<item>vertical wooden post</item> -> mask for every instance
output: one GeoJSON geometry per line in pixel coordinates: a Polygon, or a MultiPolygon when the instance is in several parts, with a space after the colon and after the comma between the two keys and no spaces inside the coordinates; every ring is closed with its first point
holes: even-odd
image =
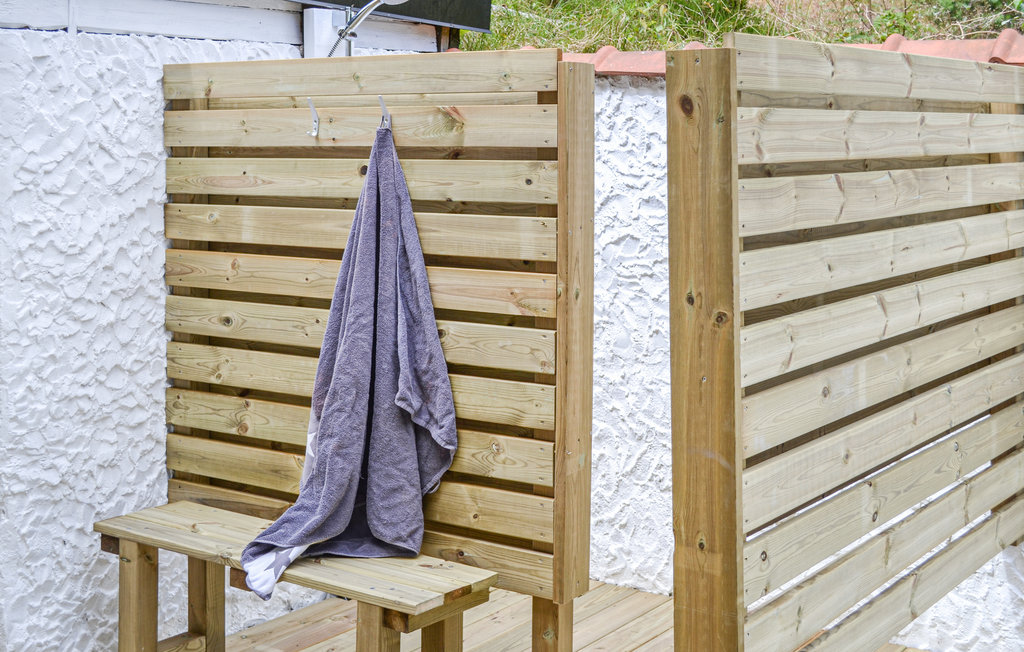
{"type": "Polygon", "coordinates": [[[594,260],[593,227],[594,185],[594,67],[590,64],[560,61],[557,65],[558,93],[558,169],[557,250],[555,452],[553,575],[553,600],[533,598],[533,651],[570,652],[572,648],[572,600],[589,589],[589,572],[593,347],[593,272],[594,260]]]}
{"type": "Polygon", "coordinates": [[[675,650],[725,651],[742,650],[743,644],[741,481],[743,460],[737,437],[740,404],[738,351],[740,315],[736,290],[738,249],[737,200],[735,49],[667,52],[667,91],[672,405],[675,650]]]}
{"type": "Polygon", "coordinates": [[[594,258],[593,225],[594,187],[594,74],[592,65],[572,62],[558,62],[558,164],[556,377],[555,426],[554,602],[565,603],[589,589],[589,558],[592,402],[593,354],[593,276],[594,258]]]}
{"type": "Polygon", "coordinates": [[[189,557],[188,562],[188,633],[203,635],[206,639],[205,652],[225,652],[225,615],[224,610],[225,596],[224,567],[218,564],[189,557]]]}
{"type": "Polygon", "coordinates": [[[400,648],[400,633],[384,625],[383,608],[368,603],[357,602],[356,652],[398,652],[400,648]]]}
{"type": "Polygon", "coordinates": [[[120,538],[119,545],[119,615],[118,646],[119,652],[156,652],[157,638],[158,558],[157,548],[120,538]]]}
{"type": "Polygon", "coordinates": [[[421,632],[421,652],[461,652],[463,648],[463,611],[452,616],[423,628],[421,632]]]}
{"type": "Polygon", "coordinates": [[[571,601],[561,604],[541,598],[533,597],[532,624],[533,652],[572,652],[573,605],[571,601]]]}

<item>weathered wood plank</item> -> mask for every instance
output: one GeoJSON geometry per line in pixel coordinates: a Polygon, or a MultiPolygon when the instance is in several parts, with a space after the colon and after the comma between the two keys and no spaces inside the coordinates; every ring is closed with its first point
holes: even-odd
{"type": "MultiPolygon", "coordinates": [[[[594,65],[574,62],[560,62],[558,66],[559,109],[558,140],[559,187],[558,194],[558,298],[556,308],[557,348],[554,494],[555,498],[555,602],[563,604],[586,592],[589,585],[592,397],[593,386],[594,274],[594,65]]],[[[572,616],[570,608],[567,618],[566,633],[547,645],[550,650],[572,650],[572,616]]]]}
{"type": "Polygon", "coordinates": [[[922,393],[887,409],[873,414],[818,439],[747,469],[743,473],[744,505],[744,526],[747,532],[769,522],[774,518],[823,494],[948,430],[975,417],[1024,391],[1024,353],[1010,357],[922,393]]]}
{"type": "Polygon", "coordinates": [[[739,326],[741,319],[735,287],[738,260],[737,199],[738,170],[735,156],[736,58],[734,49],[667,52],[668,149],[671,334],[674,568],[674,630],[687,633],[677,641],[677,650],[743,650],[741,484],[742,454],[737,441],[739,414],[739,326]]]}
{"type": "MultiPolygon", "coordinates": [[[[168,285],[330,299],[333,295],[340,264],[339,260],[193,250],[172,249],[167,251],[166,280],[168,285]]],[[[505,314],[523,314],[546,317],[554,316],[556,295],[554,274],[430,266],[427,270],[434,308],[505,314]]]]}
{"type": "Polygon", "coordinates": [[[745,603],[749,604],[774,590],[897,515],[997,457],[1024,439],[1024,409],[1011,406],[986,419],[945,437],[916,455],[906,458],[835,496],[783,521],[747,542],[744,552],[744,581],[745,603]]]}
{"type": "Polygon", "coordinates": [[[1024,499],[1019,498],[990,516],[931,557],[922,565],[889,587],[879,595],[813,641],[804,649],[809,651],[824,650],[874,649],[888,640],[1004,548],[1024,536],[1024,499]]]}
{"type": "MultiPolygon", "coordinates": [[[[165,205],[165,230],[167,238],[336,249],[341,250],[346,246],[354,211],[338,209],[205,204],[172,204],[165,205]]],[[[556,257],[555,218],[417,212],[415,217],[424,254],[504,259],[553,261],[556,257]]]]}
{"type": "Polygon", "coordinates": [[[923,280],[852,298],[744,327],[740,333],[742,383],[745,387],[913,330],[1004,301],[1024,294],[1024,259],[1011,259],[923,280]],[[841,331],[842,337],[834,336],[841,331]]]}
{"type": "Polygon", "coordinates": [[[740,298],[742,310],[747,310],[815,295],[1024,247],[1024,211],[1014,210],[987,214],[888,230],[748,251],[740,254],[740,298]]]}
{"type": "MultiPolygon", "coordinates": [[[[382,118],[379,107],[318,108],[319,122],[318,137],[309,136],[311,118],[309,108],[196,111],[169,111],[164,113],[164,141],[166,146],[224,146],[247,147],[287,146],[344,147],[363,146],[373,141],[382,118]]],[[[469,105],[461,104],[444,106],[394,107],[390,109],[396,146],[519,147],[555,147],[557,135],[557,111],[552,105],[469,105]]]]}
{"type": "Polygon", "coordinates": [[[304,459],[303,455],[224,442],[216,440],[168,433],[167,437],[166,464],[171,470],[267,488],[294,494],[298,493],[304,459]]]}
{"type": "MultiPolygon", "coordinates": [[[[312,395],[317,358],[186,343],[170,342],[168,346],[168,377],[175,379],[248,388],[308,397],[312,395]]],[[[550,429],[554,421],[554,387],[541,384],[456,374],[450,376],[457,414],[460,418],[527,427],[550,429]]]]}
{"type": "Polygon", "coordinates": [[[1024,163],[1003,163],[999,164],[940,167],[779,177],[747,178],[739,182],[740,236],[746,237],[770,233],[880,219],[909,214],[1010,201],[1024,197],[1024,163]]]}
{"type": "Polygon", "coordinates": [[[164,67],[164,97],[169,99],[280,96],[359,95],[431,93],[533,91],[554,91],[556,87],[555,65],[558,57],[557,49],[486,52],[364,56],[354,59],[343,58],[184,64],[171,64],[164,67]]]}
{"type": "Polygon", "coordinates": [[[157,645],[158,548],[135,540],[112,532],[102,532],[119,538],[118,649],[142,652],[156,651],[157,645]]]}
{"type": "MultiPolygon", "coordinates": [[[[267,95],[269,96],[240,98],[234,97],[209,99],[210,110],[271,109],[308,108],[307,97],[310,97],[317,108],[379,106],[376,95],[267,95]]],[[[461,104],[486,105],[514,105],[537,104],[538,93],[525,91],[519,92],[510,91],[506,92],[428,93],[390,93],[380,94],[389,108],[404,106],[445,106],[461,104]]]]}
{"type": "Polygon", "coordinates": [[[450,470],[460,473],[527,483],[550,487],[554,485],[554,442],[466,430],[458,430],[458,448],[450,470]]]}
{"type": "Polygon", "coordinates": [[[1024,149],[1024,115],[918,112],[815,110],[776,108],[741,108],[738,112],[738,155],[740,164],[867,159],[1005,152],[1024,149]]]}
{"type": "Polygon", "coordinates": [[[551,498],[468,484],[446,481],[441,484],[437,491],[424,497],[424,517],[429,521],[540,541],[551,542],[553,538],[553,502],[551,498]]]}
{"type": "Polygon", "coordinates": [[[497,572],[499,576],[496,587],[537,596],[548,596],[552,595],[553,560],[551,554],[452,534],[435,530],[428,524],[421,549],[422,553],[442,558],[448,561],[457,562],[497,572]]]}
{"type": "Polygon", "coordinates": [[[1024,305],[1004,310],[909,341],[747,396],[743,400],[743,418],[741,433],[745,456],[750,457],[817,428],[845,417],[1024,343],[1024,305]]]}
{"type": "Polygon", "coordinates": [[[254,493],[176,479],[170,479],[168,483],[168,502],[189,501],[274,521],[292,504],[288,501],[265,496],[254,493]]]}
{"type": "Polygon", "coordinates": [[[957,484],[952,490],[881,532],[769,603],[749,613],[746,624],[747,648],[750,652],[795,649],[876,589],[964,527],[1015,494],[1024,483],[1024,452],[1018,451],[979,474],[957,484]]]}
{"type": "Polygon", "coordinates": [[[309,408],[303,406],[251,398],[195,391],[173,387],[166,389],[166,421],[172,425],[232,434],[302,446],[306,444],[309,408]]]}
{"type": "MultiPolygon", "coordinates": [[[[253,196],[284,196],[318,198],[358,198],[364,183],[365,159],[261,158],[176,158],[167,159],[167,192],[210,195],[253,196]]],[[[557,202],[557,162],[547,161],[443,160],[409,159],[402,163],[411,198],[415,200],[506,202],[553,204],[557,202]]]]}
{"type": "MultiPolygon", "coordinates": [[[[176,296],[167,297],[165,326],[173,332],[294,346],[319,348],[326,328],[328,310],[269,304],[176,296]]],[[[555,332],[543,329],[523,328],[447,320],[437,320],[437,328],[448,363],[551,374],[554,370],[554,352],[555,332]]]]}
{"type": "Polygon", "coordinates": [[[735,33],[726,36],[726,46],[737,48],[737,86],[740,91],[761,90],[861,96],[991,102],[1024,103],[1024,72],[1015,66],[832,45],[735,33]]]}

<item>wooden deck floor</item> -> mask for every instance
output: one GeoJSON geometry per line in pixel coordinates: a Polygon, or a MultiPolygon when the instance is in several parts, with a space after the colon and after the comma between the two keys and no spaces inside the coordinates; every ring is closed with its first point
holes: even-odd
{"type": "MultiPolygon", "coordinates": [[[[579,651],[642,652],[668,651],[672,649],[672,603],[670,597],[594,582],[589,592],[575,601],[574,649],[579,651]]],[[[301,649],[303,644],[318,652],[346,652],[355,648],[355,603],[332,599],[295,612],[286,617],[256,626],[233,635],[228,640],[228,650],[256,650],[272,652],[301,649]]],[[[531,647],[531,599],[523,595],[495,589],[489,602],[466,612],[464,619],[466,652],[528,652],[531,647]]],[[[419,651],[419,633],[402,636],[402,652],[419,651]]]]}

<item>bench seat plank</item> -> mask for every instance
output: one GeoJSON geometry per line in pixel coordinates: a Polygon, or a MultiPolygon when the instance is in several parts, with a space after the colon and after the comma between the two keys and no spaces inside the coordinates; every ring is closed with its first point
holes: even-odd
{"type": "MultiPolygon", "coordinates": [[[[299,559],[283,573],[281,580],[343,596],[412,615],[418,615],[478,591],[487,592],[497,579],[496,573],[421,555],[415,558],[363,559],[333,558],[299,559]]],[[[188,502],[176,502],[95,523],[95,530],[103,534],[160,548],[241,569],[240,556],[245,545],[269,524],[267,520],[188,502]]]]}

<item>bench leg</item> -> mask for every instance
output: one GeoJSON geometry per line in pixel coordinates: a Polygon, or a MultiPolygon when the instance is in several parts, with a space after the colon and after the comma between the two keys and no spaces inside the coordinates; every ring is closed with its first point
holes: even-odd
{"type": "Polygon", "coordinates": [[[534,597],[532,615],[532,652],[572,652],[573,614],[573,605],[571,601],[562,605],[546,599],[534,597]]]}
{"type": "Polygon", "coordinates": [[[421,631],[421,652],[461,652],[463,648],[463,614],[461,612],[450,617],[425,627],[421,631]]]}
{"type": "Polygon", "coordinates": [[[357,602],[356,652],[398,652],[400,648],[400,633],[384,625],[383,608],[368,603],[357,602]]]}
{"type": "Polygon", "coordinates": [[[225,594],[224,567],[219,564],[189,557],[188,562],[188,633],[205,636],[205,652],[225,652],[225,594]]]}
{"type": "Polygon", "coordinates": [[[119,605],[118,648],[120,652],[156,652],[157,640],[158,552],[157,548],[120,538],[118,552],[120,560],[119,567],[119,605]]]}

